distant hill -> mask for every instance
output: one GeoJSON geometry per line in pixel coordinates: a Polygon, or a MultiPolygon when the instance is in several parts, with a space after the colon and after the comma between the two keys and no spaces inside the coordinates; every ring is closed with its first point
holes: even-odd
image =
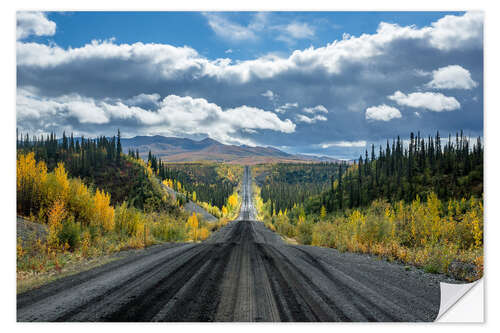
{"type": "Polygon", "coordinates": [[[121,143],[125,154],[130,149],[134,150],[138,149],[141,157],[146,158],[149,151],[160,158],[164,161],[171,162],[209,161],[248,164],[283,162],[337,162],[338,160],[323,156],[297,155],[287,153],[272,147],[253,147],[242,145],[229,145],[223,144],[215,140],[208,138],[198,141],[186,138],[157,136],[137,136],[133,138],[122,138],[121,143]]]}

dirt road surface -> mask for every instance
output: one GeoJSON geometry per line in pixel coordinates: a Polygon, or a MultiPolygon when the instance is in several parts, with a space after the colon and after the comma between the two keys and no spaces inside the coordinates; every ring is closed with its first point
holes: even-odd
{"type": "Polygon", "coordinates": [[[284,244],[280,236],[266,228],[261,222],[254,221],[256,215],[252,202],[250,173],[246,168],[242,190],[242,208],[239,218],[211,236],[207,241],[197,244],[167,244],[149,249],[142,254],[111,263],[83,273],[61,279],[37,289],[17,296],[17,321],[275,321],[433,321],[438,314],[440,299],[439,281],[454,282],[440,275],[427,274],[420,270],[358,254],[340,253],[333,249],[284,244]]]}

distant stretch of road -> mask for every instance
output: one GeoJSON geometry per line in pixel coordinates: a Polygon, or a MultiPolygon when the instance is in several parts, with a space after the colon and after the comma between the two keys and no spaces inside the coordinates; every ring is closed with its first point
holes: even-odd
{"type": "Polygon", "coordinates": [[[17,296],[17,321],[261,321],[433,321],[438,313],[440,301],[439,275],[434,275],[363,255],[340,253],[333,249],[284,244],[280,236],[265,227],[263,223],[255,221],[256,215],[252,200],[251,176],[247,166],[242,186],[242,206],[239,218],[212,235],[206,242],[195,244],[167,244],[153,247],[139,254],[72,276],[61,279],[35,290],[17,296]]]}

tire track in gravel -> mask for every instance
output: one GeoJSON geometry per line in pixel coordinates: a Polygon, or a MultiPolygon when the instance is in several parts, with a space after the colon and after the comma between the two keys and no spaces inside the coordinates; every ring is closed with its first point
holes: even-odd
{"type": "Polygon", "coordinates": [[[96,278],[127,264],[132,264],[140,260],[144,259],[144,256],[150,256],[169,249],[184,245],[180,243],[170,243],[159,246],[154,246],[141,253],[135,253],[123,259],[109,263],[105,265],[84,272],[59,279],[43,287],[44,288],[27,291],[17,296],[17,308],[20,309],[41,299],[49,297],[57,293],[62,291],[70,284],[75,287],[88,281],[88,280],[96,278]]]}
{"type": "Polygon", "coordinates": [[[317,269],[323,274],[332,282],[332,287],[337,289],[337,295],[341,295],[346,299],[350,299],[352,304],[359,312],[356,317],[350,319],[357,321],[366,318],[370,321],[374,321],[378,318],[384,318],[384,321],[418,321],[423,319],[413,314],[408,314],[400,318],[395,315],[398,313],[398,306],[375,291],[354,281],[350,284],[357,284],[357,288],[352,288],[346,280],[348,276],[343,279],[344,274],[333,267],[328,268],[322,261],[304,249],[296,248],[305,255],[305,260],[313,267],[317,269]],[[332,270],[337,272],[337,274],[333,274],[332,270]]]}
{"type": "MultiPolygon", "coordinates": [[[[157,275],[149,279],[148,283],[148,287],[139,286],[137,294],[133,294],[133,297],[128,296],[126,302],[122,303],[120,307],[112,312],[102,320],[106,321],[113,321],[117,322],[130,321],[150,321],[164,305],[171,298],[180,290],[185,283],[187,278],[196,278],[200,275],[205,273],[204,268],[215,251],[214,246],[204,246],[203,248],[195,247],[196,252],[190,253],[186,257],[179,258],[168,267],[162,268],[157,275]],[[152,279],[155,283],[150,283],[152,279]]],[[[133,291],[122,294],[125,295],[131,295],[133,291]]]]}
{"type": "Polygon", "coordinates": [[[255,302],[254,276],[252,272],[252,265],[250,256],[252,252],[253,242],[252,233],[249,232],[249,223],[239,222],[236,228],[233,239],[237,247],[230,257],[228,266],[229,268],[223,278],[221,288],[221,301],[217,313],[216,321],[254,321],[256,307],[255,302]]]}
{"type": "MultiPolygon", "coordinates": [[[[385,310],[384,305],[389,302],[379,295],[377,299],[379,304],[374,303],[369,297],[348,286],[337,276],[324,267],[322,263],[306,251],[302,250],[306,257],[307,268],[310,272],[314,271],[315,278],[324,274],[324,280],[329,282],[330,286],[329,290],[335,290],[335,298],[330,298],[322,292],[306,274],[299,269],[294,274],[298,275],[299,279],[303,279],[305,284],[318,295],[331,309],[335,310],[335,316],[337,316],[339,321],[375,321],[375,318],[384,318],[385,321],[395,321],[396,319],[391,313],[385,310]],[[375,316],[372,312],[378,312],[375,316]]],[[[289,267],[295,267],[284,255],[281,260],[286,263],[289,267]]],[[[407,321],[415,321],[414,316],[405,319],[407,321]]]]}
{"type": "Polygon", "coordinates": [[[220,299],[220,290],[219,285],[227,265],[229,255],[232,253],[231,249],[235,245],[230,243],[225,245],[215,245],[217,252],[211,259],[204,264],[203,269],[200,269],[201,274],[197,274],[197,276],[190,279],[179,291],[154,317],[152,321],[214,321],[217,307],[220,299]],[[207,302],[203,300],[211,300],[211,302],[207,302]]]}
{"type": "Polygon", "coordinates": [[[37,289],[18,295],[17,314],[18,321],[199,321],[431,321],[437,316],[439,308],[439,281],[454,282],[441,276],[418,272],[407,272],[401,265],[376,260],[371,257],[322,248],[286,245],[278,235],[265,227],[263,223],[247,219],[256,216],[252,202],[250,172],[246,167],[242,189],[242,205],[239,218],[222,228],[205,242],[196,244],[167,244],[147,249],[140,255],[130,257],[69,277],[64,278],[37,289]]]}

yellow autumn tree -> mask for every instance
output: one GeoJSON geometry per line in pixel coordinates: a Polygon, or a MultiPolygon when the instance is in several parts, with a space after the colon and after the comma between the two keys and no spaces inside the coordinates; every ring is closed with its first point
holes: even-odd
{"type": "Polygon", "coordinates": [[[324,205],[321,207],[320,216],[321,218],[325,218],[326,216],[326,209],[324,205]]]}
{"type": "Polygon", "coordinates": [[[97,188],[94,198],[95,213],[94,220],[94,224],[102,227],[105,231],[109,231],[113,230],[114,226],[114,208],[110,204],[110,195],[107,193],[98,189],[97,188]]]}
{"type": "Polygon", "coordinates": [[[83,182],[79,179],[72,179],[70,182],[70,195],[68,201],[68,209],[74,215],[76,220],[82,223],[82,225],[88,226],[91,222],[93,218],[94,211],[93,204],[93,197],[91,192],[83,182]]]}
{"type": "Polygon", "coordinates": [[[384,211],[384,216],[385,220],[389,223],[390,229],[391,240],[395,240],[396,236],[396,232],[395,215],[394,211],[390,205],[387,205],[384,211]]]}
{"type": "Polygon", "coordinates": [[[199,225],[197,216],[195,212],[193,212],[191,216],[188,219],[186,225],[187,229],[190,234],[193,241],[197,241],[198,237],[198,225],[199,225]]]}
{"type": "Polygon", "coordinates": [[[172,181],[169,179],[164,179],[162,182],[165,186],[170,187],[172,187],[172,181]]]}
{"type": "Polygon", "coordinates": [[[481,248],[483,243],[483,206],[482,202],[476,200],[477,206],[473,207],[472,209],[474,216],[474,218],[472,222],[473,226],[473,230],[475,243],[475,247],[477,248],[481,248]]]}
{"type": "Polygon", "coordinates": [[[236,208],[236,207],[238,203],[238,195],[235,193],[233,193],[228,199],[228,204],[231,208],[232,209],[236,208]]]}
{"type": "Polygon", "coordinates": [[[67,172],[64,167],[63,163],[59,162],[53,172],[49,175],[48,186],[48,198],[51,203],[56,201],[60,201],[64,203],[67,203],[70,192],[70,184],[67,172]]]}
{"type": "Polygon", "coordinates": [[[470,209],[463,215],[463,222],[466,226],[472,236],[472,244],[469,246],[478,249],[482,247],[483,239],[483,206],[481,202],[472,197],[469,203],[470,209]]]}
{"type": "Polygon", "coordinates": [[[56,247],[59,245],[59,241],[58,236],[62,228],[62,223],[67,214],[64,206],[64,202],[59,200],[55,201],[48,213],[48,217],[49,231],[48,238],[47,240],[49,245],[56,247]]]}
{"type": "Polygon", "coordinates": [[[149,161],[147,165],[145,167],[147,176],[150,177],[154,175],[152,174],[154,174],[152,169],[151,166],[151,162],[149,161]]]}
{"type": "Polygon", "coordinates": [[[433,244],[437,243],[441,235],[441,231],[442,225],[440,215],[440,209],[441,203],[437,196],[433,191],[427,197],[426,205],[428,210],[425,219],[427,222],[428,227],[424,229],[428,232],[427,233],[426,238],[433,244]]]}
{"type": "Polygon", "coordinates": [[[19,154],[16,163],[17,180],[16,178],[17,196],[17,210],[19,214],[27,215],[40,209],[41,202],[44,197],[46,197],[45,191],[47,176],[47,169],[46,165],[43,161],[37,163],[34,157],[34,153],[32,152],[26,154],[19,154]]]}

